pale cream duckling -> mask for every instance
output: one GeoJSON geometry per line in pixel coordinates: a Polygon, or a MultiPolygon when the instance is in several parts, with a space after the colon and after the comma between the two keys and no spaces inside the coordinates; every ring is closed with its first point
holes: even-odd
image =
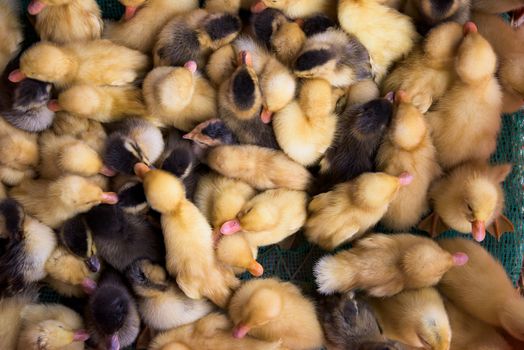
{"type": "Polygon", "coordinates": [[[281,151],[250,145],[223,145],[211,149],[206,158],[206,163],[214,170],[222,175],[246,182],[251,186],[259,190],[273,189],[278,188],[286,188],[292,190],[304,191],[308,186],[311,180],[311,174],[301,165],[293,161],[281,151]]]}
{"type": "Polygon", "coordinates": [[[472,316],[495,327],[502,328],[513,337],[520,340],[524,340],[524,299],[514,287],[503,266],[480,245],[473,241],[462,239],[445,239],[438,242],[441,247],[452,254],[458,251],[462,251],[469,255],[469,261],[467,265],[458,269],[452,269],[444,275],[438,287],[439,291],[453,303],[472,316]]]}
{"type": "Polygon", "coordinates": [[[250,245],[254,247],[260,247],[278,243],[298,231],[305,223],[307,216],[306,210],[308,198],[306,192],[284,189],[274,189],[272,190],[267,190],[255,196],[246,203],[235,219],[225,222],[220,229],[220,233],[228,235],[243,232],[250,245]]]}
{"type": "Polygon", "coordinates": [[[287,350],[282,346],[280,341],[268,342],[247,336],[241,339],[234,339],[231,333],[233,325],[226,315],[215,312],[202,318],[196,322],[164,332],[155,337],[151,343],[149,349],[152,350],[243,350],[247,349],[254,350],[287,350]]]}
{"type": "Polygon", "coordinates": [[[63,89],[75,84],[86,84],[120,86],[129,84],[142,77],[149,64],[148,57],[137,51],[115,44],[108,40],[95,40],[90,42],[72,43],[61,46],[48,42],[40,42],[25,51],[20,60],[20,69],[13,71],[10,75],[10,80],[14,82],[21,81],[26,77],[52,83],[59,89],[63,89]]]}
{"type": "Polygon", "coordinates": [[[382,89],[383,93],[387,93],[391,91],[404,90],[412,102],[422,113],[426,113],[449,89],[454,79],[455,72],[453,67],[457,49],[463,38],[463,32],[462,27],[457,23],[453,22],[449,22],[440,25],[431,30],[422,44],[418,46],[385,78],[382,89]]]}
{"type": "Polygon", "coordinates": [[[273,8],[282,11],[287,16],[293,19],[307,17],[317,13],[324,13],[334,17],[336,13],[336,8],[334,2],[329,0],[257,0],[251,7],[252,12],[260,12],[268,8],[273,8]]]}
{"type": "Polygon", "coordinates": [[[57,228],[68,219],[80,213],[86,212],[93,207],[102,203],[113,204],[118,203],[118,198],[116,194],[112,192],[105,192],[98,186],[92,182],[82,177],[75,175],[67,175],[55,180],[27,180],[23,182],[18,186],[10,190],[9,195],[21,203],[29,214],[52,228],[57,228]]]}
{"type": "Polygon", "coordinates": [[[514,228],[510,220],[503,215],[504,203],[504,192],[501,185],[513,167],[509,164],[491,166],[486,164],[469,162],[455,168],[450,173],[433,183],[430,189],[429,196],[433,207],[434,213],[425,219],[419,224],[419,228],[429,232],[433,238],[450,228],[463,233],[471,233],[474,239],[480,242],[484,239],[487,231],[498,239],[505,232],[513,232],[514,228]]]}
{"type": "Polygon", "coordinates": [[[228,309],[229,316],[235,325],[233,336],[240,339],[248,334],[262,340],[274,342],[280,340],[284,347],[297,350],[316,349],[323,346],[324,340],[322,328],[317,318],[314,305],[310,300],[303,296],[300,290],[294,285],[288,282],[283,282],[276,279],[257,279],[245,282],[235,293],[231,299],[228,309]]]}
{"type": "Polygon", "coordinates": [[[0,5],[0,72],[3,72],[5,67],[18,51],[23,40],[22,26],[19,20],[20,16],[18,6],[15,1],[7,0],[1,0],[0,5]]]}
{"type": "Polygon", "coordinates": [[[231,43],[239,34],[242,28],[242,24],[239,17],[230,13],[210,13],[203,9],[197,9],[186,14],[176,16],[166,24],[160,33],[154,47],[153,52],[155,66],[181,66],[189,61],[194,61],[200,66],[204,66],[210,54],[214,51],[222,47],[231,43]]]}
{"type": "Polygon", "coordinates": [[[228,266],[232,267],[236,275],[242,274],[247,270],[253,277],[259,277],[263,275],[264,271],[264,267],[256,260],[258,255],[258,247],[250,242],[246,233],[240,232],[230,235],[224,235],[218,238],[218,242],[216,244],[216,255],[218,260],[228,266]]]}
{"type": "Polygon", "coordinates": [[[209,302],[205,300],[193,300],[188,298],[176,285],[173,281],[168,279],[166,270],[161,266],[154,264],[146,259],[140,259],[131,264],[126,270],[126,276],[138,298],[138,309],[144,323],[152,329],[156,331],[164,331],[192,323],[210,313],[213,309],[213,305],[209,302]]]}
{"type": "Polygon", "coordinates": [[[43,349],[50,350],[80,350],[84,349],[84,341],[90,338],[86,330],[82,329],[84,325],[82,318],[74,311],[62,305],[54,304],[36,304],[27,306],[21,311],[22,323],[22,327],[19,338],[18,345],[18,349],[37,350],[43,349]]]}
{"type": "Polygon", "coordinates": [[[379,299],[369,298],[369,301],[373,308],[380,326],[385,336],[391,339],[397,340],[407,345],[417,348],[422,348],[436,350],[449,350],[452,337],[452,331],[447,313],[442,299],[437,290],[433,288],[424,288],[413,290],[406,290],[394,296],[379,299]]]}
{"type": "Polygon", "coordinates": [[[511,350],[512,348],[496,328],[472,316],[455,305],[450,301],[444,298],[444,304],[449,318],[452,334],[450,346],[450,350],[511,350]]]}
{"type": "Polygon", "coordinates": [[[344,243],[355,240],[364,234],[380,220],[387,211],[390,204],[395,198],[401,187],[409,185],[413,179],[413,175],[404,172],[399,177],[381,173],[364,173],[353,180],[338,185],[331,191],[315,196],[308,206],[309,216],[305,225],[305,235],[309,241],[327,250],[332,250],[344,243]]]}
{"type": "Polygon", "coordinates": [[[501,88],[495,76],[497,61],[496,55],[488,41],[483,38],[478,32],[475,24],[469,22],[464,26],[466,35],[458,50],[455,68],[458,77],[453,84],[451,89],[427,115],[438,156],[439,162],[444,169],[449,169],[461,163],[471,160],[487,161],[496,149],[497,138],[501,123],[502,97],[501,88]]]}
{"type": "Polygon", "coordinates": [[[174,176],[164,171],[158,170],[150,170],[145,164],[140,163],[135,166],[135,170],[139,176],[143,178],[146,197],[152,208],[162,214],[161,219],[166,249],[166,266],[169,273],[176,278],[177,283],[184,293],[191,299],[199,299],[206,297],[223,308],[228,302],[232,288],[236,288],[239,283],[230,269],[217,262],[213,248],[212,230],[206,219],[194,204],[186,199],[183,184],[174,176]]]}
{"type": "Polygon", "coordinates": [[[176,1],[166,0],[119,0],[121,4],[125,6],[126,10],[123,18],[119,22],[107,21],[103,36],[118,44],[149,54],[159,33],[169,20],[175,15],[185,13],[198,8],[198,0],[180,0],[176,1]]]}
{"type": "Polygon", "coordinates": [[[429,208],[429,200],[428,191],[431,183],[441,175],[441,169],[437,161],[436,149],[433,145],[427,123],[421,112],[413,105],[405,92],[397,91],[395,98],[395,109],[392,124],[383,141],[378,151],[376,161],[378,170],[396,176],[406,171],[415,177],[409,186],[401,188],[395,198],[390,204],[386,213],[381,220],[382,225],[395,230],[408,230],[417,224],[429,208]]]}
{"type": "Polygon", "coordinates": [[[303,82],[300,91],[298,99],[290,103],[280,111],[276,113],[273,119],[273,127],[277,141],[284,152],[292,159],[305,166],[310,166],[316,164],[331,144],[334,139],[337,121],[337,117],[334,113],[333,96],[332,88],[327,81],[320,79],[311,79],[303,82]]]}
{"type": "Polygon", "coordinates": [[[151,71],[146,77],[143,84],[143,93],[148,110],[151,115],[165,125],[173,126],[178,129],[188,132],[192,130],[198,124],[216,116],[217,110],[216,91],[210,84],[197,70],[196,62],[191,61],[186,63],[184,67],[158,67],[151,71]]]}
{"type": "Polygon", "coordinates": [[[411,18],[386,5],[383,0],[341,0],[338,4],[338,17],[341,27],[347,32],[356,36],[359,41],[367,48],[371,57],[375,81],[379,84],[386,75],[389,68],[393,63],[409,53],[419,38],[411,18]]]}
{"type": "Polygon", "coordinates": [[[76,85],[60,93],[58,97],[58,108],[79,117],[92,119],[101,122],[111,122],[120,120],[130,116],[143,116],[147,114],[143,99],[141,90],[131,86],[115,87],[117,86],[99,86],[83,84],[81,85],[76,85]]]}
{"type": "Polygon", "coordinates": [[[37,294],[35,290],[30,290],[12,297],[5,297],[0,300],[0,338],[2,341],[3,348],[8,349],[16,349],[21,326],[22,325],[21,312],[25,307],[36,301],[37,297],[37,294]]]}
{"type": "Polygon", "coordinates": [[[38,138],[37,134],[30,133],[16,128],[8,123],[2,118],[0,118],[0,181],[9,186],[15,186],[19,184],[25,179],[33,178],[35,175],[34,168],[38,165],[39,155],[38,144],[37,142],[38,138]]]}
{"type": "Polygon", "coordinates": [[[100,8],[95,0],[32,0],[28,7],[28,12],[32,15],[36,15],[35,29],[41,40],[49,41],[60,44],[100,39],[103,28],[102,14],[100,8]]]}
{"type": "Polygon", "coordinates": [[[339,253],[333,256],[327,256],[323,258],[316,264],[314,271],[319,291],[324,294],[332,294],[336,292],[350,292],[356,290],[365,290],[369,295],[377,297],[392,296],[406,289],[414,289],[428,287],[436,285],[445,273],[456,266],[467,264],[468,257],[463,253],[450,254],[438,246],[433,240],[409,234],[397,234],[393,235],[379,234],[371,234],[369,237],[359,240],[353,248],[339,253]]]}

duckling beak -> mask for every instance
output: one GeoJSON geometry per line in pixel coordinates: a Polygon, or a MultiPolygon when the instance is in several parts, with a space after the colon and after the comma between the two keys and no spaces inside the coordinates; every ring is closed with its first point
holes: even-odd
{"type": "Polygon", "coordinates": [[[126,20],[127,21],[133,18],[135,15],[138,8],[137,7],[127,6],[125,7],[124,20],[126,20]]]}
{"type": "Polygon", "coordinates": [[[512,12],[511,24],[513,28],[519,28],[523,23],[524,25],[524,7],[517,9],[512,12]]]}
{"type": "Polygon", "coordinates": [[[120,343],[117,334],[114,334],[108,338],[107,341],[107,350],[119,350],[120,348],[120,343]]]}
{"type": "Polygon", "coordinates": [[[85,330],[77,330],[74,334],[73,341],[76,342],[84,342],[90,338],[90,337],[89,333],[85,330]]]}
{"type": "Polygon", "coordinates": [[[54,112],[58,112],[58,111],[62,110],[62,109],[57,100],[50,100],[47,105],[47,108],[52,111],[54,112]]]}
{"type": "Polygon", "coordinates": [[[263,275],[264,271],[264,269],[262,265],[255,260],[250,264],[250,265],[247,270],[249,271],[249,273],[255,277],[259,277],[263,275]]]}
{"type": "Polygon", "coordinates": [[[116,175],[117,173],[116,171],[105,165],[104,164],[98,173],[108,177],[112,177],[116,175]]]}
{"type": "Polygon", "coordinates": [[[233,330],[233,337],[237,339],[240,339],[245,337],[248,333],[250,331],[250,327],[246,325],[238,324],[233,330]]]}
{"type": "Polygon", "coordinates": [[[27,78],[25,74],[20,71],[19,69],[15,69],[9,74],[8,79],[10,82],[15,83],[21,82],[23,80],[27,78]]]}
{"type": "Polygon", "coordinates": [[[224,235],[231,235],[236,233],[242,230],[241,224],[240,224],[239,220],[235,219],[234,220],[230,220],[226,222],[222,225],[220,229],[220,233],[224,235]]]}
{"type": "Polygon", "coordinates": [[[89,278],[85,278],[82,282],[81,285],[84,292],[88,295],[89,295],[93,294],[97,287],[97,283],[93,280],[89,278]]]}
{"type": "Polygon", "coordinates": [[[389,92],[383,97],[387,100],[392,103],[394,102],[395,98],[395,93],[392,91],[389,92]]]}
{"type": "Polygon", "coordinates": [[[467,254],[462,252],[457,252],[452,255],[453,263],[454,266],[462,266],[466,264],[468,262],[469,258],[467,254]]]}
{"type": "Polygon", "coordinates": [[[196,62],[194,61],[189,61],[184,64],[184,67],[192,73],[194,74],[197,70],[198,66],[196,62]]]}
{"type": "Polygon", "coordinates": [[[142,179],[146,176],[144,175],[151,170],[146,164],[142,163],[138,163],[134,165],[134,171],[137,176],[142,179]]]}
{"type": "Polygon", "coordinates": [[[262,121],[264,124],[268,124],[271,123],[272,119],[273,112],[269,111],[267,107],[264,107],[260,115],[260,117],[262,121]]]}
{"type": "Polygon", "coordinates": [[[117,203],[118,203],[118,196],[116,193],[112,192],[103,192],[101,198],[101,202],[107,204],[113,205],[117,203]]]}
{"type": "Polygon", "coordinates": [[[259,13],[265,10],[268,7],[261,1],[259,1],[255,3],[250,8],[252,13],[259,13]]]}
{"type": "Polygon", "coordinates": [[[414,181],[414,177],[412,174],[405,172],[399,176],[399,182],[401,186],[407,186],[412,183],[413,179],[414,181]]]}
{"type": "Polygon", "coordinates": [[[34,15],[36,15],[40,13],[47,5],[42,2],[38,0],[33,0],[28,6],[28,10],[29,14],[34,15]]]}
{"type": "Polygon", "coordinates": [[[476,220],[472,222],[472,234],[474,239],[478,242],[482,242],[485,238],[486,235],[485,222],[480,220],[476,220]]]}
{"type": "Polygon", "coordinates": [[[100,262],[96,256],[92,256],[87,259],[86,260],[85,262],[90,271],[94,273],[98,272],[100,269],[100,262]]]}
{"type": "Polygon", "coordinates": [[[478,28],[476,24],[470,21],[465,23],[463,28],[464,30],[464,34],[465,36],[472,33],[476,33],[478,32],[478,28]]]}

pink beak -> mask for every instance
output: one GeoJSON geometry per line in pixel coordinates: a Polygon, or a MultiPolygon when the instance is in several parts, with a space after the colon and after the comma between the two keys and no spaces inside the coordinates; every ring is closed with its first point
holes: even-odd
{"type": "Polygon", "coordinates": [[[271,123],[272,119],[272,117],[273,113],[270,111],[265,107],[264,107],[260,115],[261,119],[264,124],[268,124],[271,123]]]}
{"type": "Polygon", "coordinates": [[[190,72],[194,74],[197,70],[198,67],[196,62],[194,61],[189,61],[184,64],[184,67],[190,71],[190,72]]]}
{"type": "Polygon", "coordinates": [[[34,15],[36,15],[40,13],[47,5],[37,0],[33,0],[28,6],[28,10],[29,14],[34,15]]]}
{"type": "Polygon", "coordinates": [[[265,10],[268,7],[261,1],[259,1],[257,2],[251,6],[251,12],[254,13],[259,13],[265,10]]]}
{"type": "Polygon", "coordinates": [[[118,196],[116,193],[112,192],[104,192],[103,194],[102,192],[101,202],[106,204],[110,204],[112,205],[118,203],[118,196]]]}
{"type": "Polygon", "coordinates": [[[135,15],[138,8],[136,7],[127,6],[125,7],[124,20],[126,20],[127,21],[133,18],[135,15]]]}
{"type": "Polygon", "coordinates": [[[399,181],[401,186],[406,186],[410,184],[411,184],[414,179],[414,177],[412,174],[405,172],[399,176],[399,181]]]}
{"type": "Polygon", "coordinates": [[[464,24],[464,35],[467,35],[471,33],[476,33],[478,32],[478,28],[476,24],[473,22],[469,21],[464,24]]]}
{"type": "Polygon", "coordinates": [[[250,331],[250,327],[249,326],[241,325],[237,325],[233,330],[233,337],[237,339],[241,339],[245,337],[248,333],[250,331]]]}
{"type": "Polygon", "coordinates": [[[236,219],[225,222],[222,226],[221,225],[220,232],[224,235],[231,235],[241,231],[242,228],[240,222],[236,219]]]}
{"type": "Polygon", "coordinates": [[[79,330],[74,333],[73,341],[76,342],[84,342],[90,338],[90,337],[89,333],[85,330],[79,330]]]}
{"type": "Polygon", "coordinates": [[[469,259],[468,255],[462,252],[457,252],[452,255],[453,260],[453,264],[456,266],[461,266],[465,265],[468,261],[469,259]]]}
{"type": "Polygon", "coordinates": [[[16,83],[20,82],[25,79],[26,79],[26,75],[23,73],[18,69],[14,70],[9,74],[8,79],[11,82],[16,83]]]}
{"type": "Polygon", "coordinates": [[[477,242],[481,242],[485,239],[486,233],[485,226],[485,222],[483,221],[477,220],[473,222],[472,223],[472,234],[474,238],[477,242]]]}

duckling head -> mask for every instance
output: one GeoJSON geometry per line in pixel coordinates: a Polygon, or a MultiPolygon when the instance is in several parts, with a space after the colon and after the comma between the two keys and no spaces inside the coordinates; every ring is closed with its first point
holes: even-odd
{"type": "Polygon", "coordinates": [[[54,44],[49,42],[40,42],[27,50],[21,57],[20,62],[20,73],[22,74],[18,80],[21,80],[26,77],[45,82],[56,83],[64,83],[64,81],[74,68],[75,62],[65,51],[65,50],[54,44]]]}
{"type": "Polygon", "coordinates": [[[40,350],[58,350],[63,348],[76,342],[83,342],[89,339],[89,334],[84,330],[72,330],[68,328],[61,322],[53,320],[47,320],[40,323],[31,336],[35,338],[36,342],[36,348],[40,350]]]}
{"type": "Polygon", "coordinates": [[[393,176],[383,173],[364,173],[364,174],[355,179],[356,187],[355,195],[359,202],[366,206],[373,208],[377,208],[389,204],[394,198],[401,187],[409,185],[413,181],[413,176],[408,173],[402,173],[399,177],[393,176]]]}
{"type": "Polygon", "coordinates": [[[61,243],[65,246],[68,251],[74,255],[84,260],[85,264],[91,272],[95,273],[100,270],[100,262],[96,254],[97,252],[93,239],[91,231],[88,229],[83,215],[77,215],[77,216],[65,222],[61,230],[59,235],[61,243]]]}
{"type": "Polygon", "coordinates": [[[145,298],[153,298],[159,296],[169,288],[166,271],[162,266],[154,264],[147,259],[140,259],[131,264],[125,271],[126,276],[136,294],[145,298]]]}

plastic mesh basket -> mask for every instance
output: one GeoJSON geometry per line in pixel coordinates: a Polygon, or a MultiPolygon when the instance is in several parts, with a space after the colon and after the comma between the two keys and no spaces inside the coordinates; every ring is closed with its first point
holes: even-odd
{"type": "MultiPolygon", "coordinates": [[[[514,114],[503,117],[503,126],[499,138],[497,151],[493,159],[493,163],[509,162],[515,165],[512,173],[505,182],[504,187],[506,194],[506,215],[511,219],[515,226],[515,234],[504,234],[499,242],[490,236],[482,243],[504,266],[511,279],[516,283],[519,277],[522,266],[522,258],[524,251],[524,229],[523,224],[524,220],[524,196],[522,192],[524,173],[524,112],[514,114]]],[[[285,250],[277,246],[266,247],[260,250],[259,260],[266,270],[264,276],[277,276],[285,280],[290,280],[300,284],[311,286],[312,278],[312,265],[324,253],[319,249],[305,243],[292,250],[285,250]]],[[[123,15],[123,7],[115,0],[98,0],[105,18],[117,19],[123,15]]],[[[50,302],[59,301],[59,297],[49,289],[43,289],[41,299],[50,302]]],[[[449,231],[440,237],[452,237],[460,234],[449,231]]],[[[24,0],[23,4],[27,7],[28,0],[24,0]]],[[[468,236],[459,235],[465,237],[472,237],[468,236]]]]}

